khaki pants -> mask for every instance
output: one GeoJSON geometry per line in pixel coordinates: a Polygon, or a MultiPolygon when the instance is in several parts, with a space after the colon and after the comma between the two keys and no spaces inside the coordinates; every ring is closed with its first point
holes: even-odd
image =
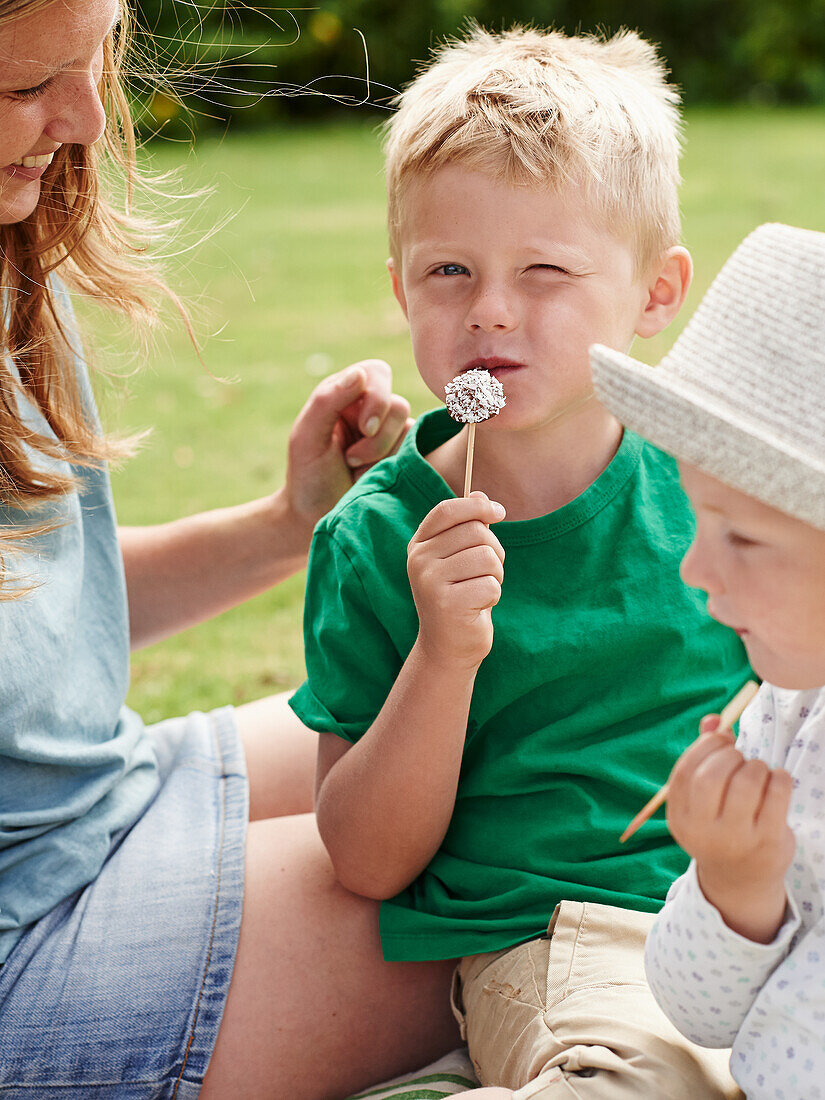
{"type": "Polygon", "coordinates": [[[516,1090],[514,1100],[681,1100],[731,1100],[744,1097],[728,1072],[729,1050],[704,1050],[685,1039],[662,1014],[645,980],[643,956],[646,936],[654,919],[652,915],[591,903],[563,902],[556,908],[546,936],[505,951],[463,958],[455,972],[452,1004],[480,1082],[516,1090]]]}

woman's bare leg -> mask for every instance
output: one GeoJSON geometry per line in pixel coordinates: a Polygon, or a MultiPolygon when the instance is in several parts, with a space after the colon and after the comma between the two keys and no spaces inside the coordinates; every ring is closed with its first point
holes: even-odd
{"type": "Polygon", "coordinates": [[[318,736],[303,725],[288,706],[289,692],[263,698],[236,708],[235,714],[246,757],[250,788],[250,821],[306,813],[313,809],[318,736]]]}
{"type": "Polygon", "coordinates": [[[236,963],[217,1043],[201,1094],[203,1100],[339,1100],[378,1081],[421,1066],[461,1044],[448,1002],[453,963],[387,963],[382,959],[377,926],[378,903],[351,894],[338,884],[311,814],[251,823],[249,831],[243,919],[236,963]]]}

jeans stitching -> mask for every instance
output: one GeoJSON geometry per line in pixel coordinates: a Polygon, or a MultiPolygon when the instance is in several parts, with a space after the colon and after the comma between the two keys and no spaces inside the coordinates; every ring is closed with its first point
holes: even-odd
{"type": "Polygon", "coordinates": [[[222,864],[224,851],[224,839],[226,816],[226,776],[221,743],[214,716],[210,714],[209,719],[221,768],[220,795],[220,819],[219,846],[216,876],[216,888],[212,922],[204,971],[196,1003],[195,1012],[190,1033],[187,1042],[182,1065],[172,1093],[172,1100],[177,1096],[180,1084],[184,1074],[194,1039],[203,993],[209,973],[217,924],[221,885],[222,864]]]}

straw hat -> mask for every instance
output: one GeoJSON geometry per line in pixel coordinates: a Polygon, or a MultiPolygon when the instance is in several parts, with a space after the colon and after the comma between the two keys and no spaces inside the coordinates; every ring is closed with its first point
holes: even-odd
{"type": "Polygon", "coordinates": [[[627,426],[661,448],[714,477],[786,513],[825,530],[825,234],[777,224],[765,224],[750,234],[727,261],[669,354],[654,369],[610,348],[595,344],[590,350],[596,395],[627,426]]]}

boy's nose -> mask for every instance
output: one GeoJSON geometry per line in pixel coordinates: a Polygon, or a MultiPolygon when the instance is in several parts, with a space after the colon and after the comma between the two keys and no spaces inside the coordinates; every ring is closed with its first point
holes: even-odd
{"type": "Polygon", "coordinates": [[[467,312],[466,323],[468,329],[489,332],[509,332],[518,325],[517,313],[509,296],[499,288],[487,287],[480,290],[473,299],[467,312]]]}

